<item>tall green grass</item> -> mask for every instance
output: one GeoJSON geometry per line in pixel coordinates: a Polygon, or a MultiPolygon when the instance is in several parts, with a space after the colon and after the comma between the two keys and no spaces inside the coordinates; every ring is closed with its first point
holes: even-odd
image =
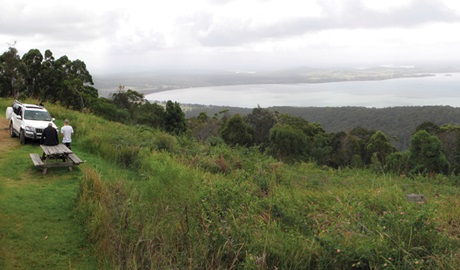
{"type": "MultiPolygon", "coordinates": [[[[100,184],[110,189],[111,198],[102,200],[122,207],[116,211],[124,216],[108,215],[115,218],[107,220],[107,224],[122,222],[111,236],[123,237],[116,242],[132,246],[119,246],[115,254],[111,248],[103,252],[106,258],[114,254],[113,263],[121,268],[140,268],[241,269],[343,269],[358,268],[380,269],[387,267],[391,269],[456,269],[459,265],[458,224],[453,223],[451,212],[457,213],[453,217],[458,217],[458,190],[450,186],[441,187],[432,183],[421,184],[415,180],[380,176],[368,171],[356,170],[333,171],[306,164],[291,166],[283,165],[275,171],[272,164],[260,164],[247,170],[239,169],[223,173],[211,173],[175,162],[170,154],[153,152],[142,155],[143,164],[138,169],[148,176],[129,183],[129,190],[124,191],[129,197],[122,197],[125,203],[113,195],[118,193],[118,185],[100,184]],[[429,198],[428,204],[415,204],[406,200],[406,193],[422,192],[429,198]]],[[[93,181],[91,176],[86,181],[93,181]]]]}
{"type": "Polygon", "coordinates": [[[307,163],[287,165],[262,154],[257,149],[231,148],[221,144],[214,146],[198,143],[187,137],[174,137],[163,132],[142,127],[129,127],[103,120],[92,115],[67,111],[59,107],[50,106],[50,110],[61,118],[70,118],[76,130],[75,143],[83,150],[112,162],[113,168],[107,172],[107,168],[96,168],[87,171],[80,184],[78,206],[81,220],[85,225],[89,238],[95,245],[99,261],[108,268],[125,269],[388,269],[458,269],[460,265],[459,219],[460,215],[460,191],[455,177],[438,176],[434,178],[417,177],[413,179],[388,175],[381,175],[366,169],[353,169],[334,170],[307,163]],[[422,193],[428,199],[427,203],[419,204],[407,201],[405,196],[410,193],[422,193]]]}

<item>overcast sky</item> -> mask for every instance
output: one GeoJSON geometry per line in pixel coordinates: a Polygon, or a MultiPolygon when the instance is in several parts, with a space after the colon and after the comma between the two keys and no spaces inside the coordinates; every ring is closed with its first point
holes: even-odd
{"type": "Polygon", "coordinates": [[[356,66],[375,65],[413,65],[425,61],[460,61],[460,1],[456,0],[160,0],[101,1],[97,0],[0,0],[0,45],[4,53],[14,41],[21,56],[30,49],[51,50],[56,58],[66,55],[72,60],[80,59],[86,63],[89,71],[93,74],[115,72],[128,72],[152,69],[193,68],[214,68],[248,70],[260,67],[282,68],[290,66],[304,66],[321,67],[348,64],[356,66]]]}

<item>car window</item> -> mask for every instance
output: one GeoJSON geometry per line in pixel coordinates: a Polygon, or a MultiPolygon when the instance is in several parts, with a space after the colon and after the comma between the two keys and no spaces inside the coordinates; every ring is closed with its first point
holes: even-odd
{"type": "Polygon", "coordinates": [[[29,120],[47,121],[51,121],[51,117],[49,113],[46,111],[42,111],[26,110],[24,113],[24,119],[29,120]]]}

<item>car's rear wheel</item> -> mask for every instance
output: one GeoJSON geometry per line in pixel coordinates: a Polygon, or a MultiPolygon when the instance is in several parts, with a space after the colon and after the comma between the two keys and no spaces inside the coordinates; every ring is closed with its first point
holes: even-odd
{"type": "Polygon", "coordinates": [[[12,122],[10,122],[9,130],[10,132],[10,136],[12,137],[16,137],[16,134],[14,133],[13,126],[12,122]]]}
{"type": "Polygon", "coordinates": [[[26,142],[26,138],[24,132],[24,130],[21,130],[20,133],[19,137],[20,141],[20,142],[23,146],[26,142]]]}

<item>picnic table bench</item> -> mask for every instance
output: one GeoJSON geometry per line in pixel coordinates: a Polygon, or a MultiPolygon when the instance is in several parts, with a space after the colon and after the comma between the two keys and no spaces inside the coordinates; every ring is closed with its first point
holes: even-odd
{"type": "Polygon", "coordinates": [[[35,166],[41,168],[43,174],[46,174],[48,168],[53,167],[68,167],[71,171],[73,166],[83,163],[83,161],[77,156],[67,147],[63,143],[58,145],[53,146],[39,145],[43,151],[42,157],[35,153],[30,153],[30,156],[34,165],[35,166]]]}

